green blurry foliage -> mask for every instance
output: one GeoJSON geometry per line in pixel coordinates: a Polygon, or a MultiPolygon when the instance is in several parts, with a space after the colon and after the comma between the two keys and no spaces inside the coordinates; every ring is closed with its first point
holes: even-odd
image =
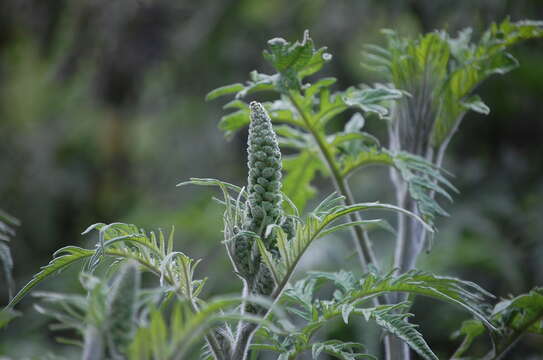
{"type": "MultiPolygon", "coordinates": [[[[206,197],[186,190],[180,199],[171,195],[172,180],[182,174],[208,175],[210,163],[213,169],[228,179],[241,177],[241,151],[237,151],[239,135],[228,147],[226,152],[218,134],[213,131],[213,122],[200,120],[215,116],[213,105],[203,106],[199,93],[216,84],[242,78],[247,69],[269,65],[258,61],[251,44],[264,41],[260,34],[277,34],[285,37],[298,36],[300,29],[318,24],[312,33],[319,42],[329,44],[335,56],[323,69],[327,76],[333,74],[340,79],[333,84],[326,84],[333,79],[322,79],[323,88],[345,88],[353,82],[352,74],[363,74],[367,80],[370,75],[358,66],[360,46],[359,39],[365,43],[381,41],[375,29],[392,24],[398,34],[413,34],[413,41],[421,29],[430,30],[448,23],[451,32],[461,24],[477,24],[481,19],[484,24],[503,12],[511,12],[515,19],[536,12],[537,6],[529,2],[504,5],[500,2],[459,2],[454,4],[455,11],[448,11],[445,3],[426,2],[394,4],[395,11],[390,11],[388,2],[340,5],[318,1],[302,2],[287,6],[283,1],[262,6],[250,1],[198,4],[194,7],[180,3],[178,8],[165,1],[155,7],[149,2],[140,3],[140,12],[147,18],[156,20],[156,24],[165,24],[171,38],[177,38],[179,42],[165,52],[141,52],[149,59],[157,59],[158,66],[127,66],[123,58],[137,58],[138,51],[130,51],[130,44],[153,33],[133,16],[138,11],[118,12],[124,7],[119,5],[116,11],[102,4],[93,8],[88,13],[86,6],[74,5],[71,12],[59,11],[64,35],[50,37],[49,29],[55,28],[55,24],[45,21],[48,17],[55,18],[55,11],[48,10],[48,15],[41,11],[23,11],[19,14],[36,14],[44,19],[42,27],[32,29],[32,36],[17,32],[17,40],[9,41],[9,33],[4,32],[0,44],[2,52],[2,71],[1,121],[0,128],[3,135],[2,152],[9,155],[2,164],[2,191],[10,203],[2,206],[31,225],[18,228],[18,239],[10,243],[15,252],[17,281],[28,276],[28,271],[34,271],[36,262],[44,262],[52,248],[76,242],[75,237],[82,227],[94,218],[108,223],[114,219],[140,224],[145,227],[167,227],[176,223],[178,241],[174,245],[195,254],[205,253],[205,258],[218,264],[211,269],[204,261],[199,270],[206,274],[222,274],[209,279],[205,291],[197,295],[200,311],[206,312],[201,298],[226,287],[231,291],[238,288],[234,281],[225,281],[226,260],[220,265],[222,253],[218,250],[218,242],[210,242],[217,236],[221,215],[221,208],[213,205],[206,197]],[[116,83],[105,85],[101,82],[114,76],[120,84],[130,83],[134,87],[122,102],[113,102],[105,95],[116,83]],[[113,13],[113,21],[130,24],[127,28],[133,37],[120,37],[124,24],[110,28],[108,22],[100,21],[99,32],[94,25],[96,14],[113,13]],[[146,16],[163,6],[177,25],[171,26],[163,15],[146,16]],[[254,37],[251,41],[240,35],[239,26],[247,26],[254,37]],[[123,79],[116,76],[122,70],[144,80],[132,82],[130,78],[123,79]],[[196,153],[205,152],[207,161],[194,161],[196,153]],[[33,205],[19,210],[14,201],[33,205]],[[77,27],[77,21],[90,18],[90,23],[77,27]],[[111,71],[106,64],[125,64],[111,71]],[[191,18],[199,13],[189,25],[179,19],[191,18]],[[25,255],[31,252],[35,260],[30,264],[25,255]],[[31,37],[41,39],[42,43],[26,41],[31,37]],[[121,41],[125,45],[115,52],[115,45],[121,41]],[[186,66],[183,62],[187,57],[194,66],[186,66]],[[101,52],[102,45],[108,42],[107,51],[101,52]],[[83,65],[72,68],[83,57],[83,65]],[[107,33],[108,41],[104,42],[101,33],[107,33]],[[354,54],[344,54],[347,47],[354,54]],[[143,28],[146,34],[137,33],[143,28]],[[350,63],[353,68],[344,70],[350,63]],[[84,50],[76,44],[84,44],[84,50]],[[190,172],[185,164],[191,164],[190,172]],[[181,202],[183,210],[178,209],[181,202]]],[[[424,258],[421,268],[430,268],[438,272],[462,274],[463,278],[475,278],[501,294],[523,292],[534,283],[540,282],[537,269],[537,254],[542,252],[537,236],[540,210],[537,183],[539,174],[533,165],[529,173],[516,172],[511,176],[504,176],[502,170],[492,172],[485,168],[485,161],[493,162],[501,148],[491,145],[492,135],[482,136],[476,121],[466,121],[467,129],[460,137],[447,167],[455,167],[455,160],[459,163],[454,171],[459,177],[453,182],[463,191],[453,207],[440,205],[441,209],[451,213],[453,217],[444,221],[435,217],[433,226],[440,228],[440,239],[431,255],[424,258]],[[480,184],[488,184],[491,180],[494,188],[483,186],[491,200],[482,196],[480,184]],[[488,177],[473,179],[479,172],[488,173],[488,177]],[[468,164],[473,157],[479,167],[468,164]],[[470,141],[470,132],[479,137],[470,141]],[[469,177],[468,184],[464,183],[464,177],[469,177]],[[521,181],[530,179],[529,185],[521,181]]],[[[437,311],[441,318],[450,318],[451,311],[446,305],[433,312],[424,307],[429,304],[418,299],[411,309],[401,303],[396,310],[383,305],[377,310],[372,302],[355,309],[345,326],[327,323],[310,339],[290,328],[288,334],[271,322],[263,324],[256,336],[251,355],[255,358],[262,352],[272,351],[285,358],[289,351],[306,351],[300,357],[368,358],[379,353],[371,343],[359,340],[371,330],[365,320],[363,309],[366,305],[370,309],[365,312],[369,321],[376,322],[378,314],[396,316],[395,324],[405,327],[407,333],[414,334],[402,317],[415,312],[417,322],[423,326],[415,332],[424,333],[427,343],[440,358],[450,354],[454,342],[444,340],[447,333],[457,325],[453,320],[442,321],[452,327],[440,332],[433,331],[437,311]],[[341,340],[326,340],[333,327],[339,330],[341,340]],[[364,348],[360,343],[348,342],[354,339],[368,345],[364,348]],[[273,338],[273,344],[264,343],[273,338]],[[268,332],[265,336],[260,336],[262,331],[268,332]]],[[[179,345],[190,359],[199,349],[201,331],[203,322],[192,322],[195,327],[185,325],[194,314],[193,306],[184,300],[173,301],[171,295],[165,300],[159,295],[150,295],[150,289],[139,290],[139,298],[153,299],[138,307],[138,315],[133,325],[138,328],[136,337],[129,348],[127,357],[148,359],[173,357],[173,349],[179,345]],[[178,344],[180,338],[186,339],[190,344],[178,344]]],[[[382,115],[388,123],[395,106],[411,99],[404,91],[394,102],[387,103],[365,104],[359,109],[353,104],[367,96],[354,91],[347,110],[332,117],[326,125],[326,141],[338,143],[336,156],[349,160],[342,175],[350,180],[356,197],[364,192],[358,190],[358,185],[368,185],[373,191],[375,180],[369,171],[357,171],[358,163],[391,165],[391,156],[384,151],[375,153],[367,152],[359,159],[350,155],[361,155],[359,145],[387,150],[376,137],[380,130],[371,120],[382,115]],[[349,121],[354,110],[362,112],[349,121]]],[[[523,66],[505,80],[493,79],[490,85],[477,87],[481,96],[492,109],[492,117],[503,123],[487,133],[510,129],[501,135],[507,146],[519,140],[519,132],[527,121],[522,122],[523,117],[537,117],[537,112],[527,115],[528,109],[533,109],[530,95],[538,92],[538,48],[532,46],[519,49],[519,59],[523,66]],[[504,126],[505,120],[514,125],[504,126]]],[[[331,176],[329,168],[322,162],[318,151],[301,151],[311,139],[306,139],[304,129],[292,135],[293,129],[300,130],[297,125],[286,122],[287,127],[275,126],[282,146],[291,145],[283,154],[283,169],[287,175],[283,180],[283,189],[308,217],[300,215],[304,222],[319,214],[304,209],[313,208],[323,181],[320,175],[331,176]],[[290,135],[281,135],[282,131],[290,135]]],[[[154,251],[128,245],[135,243],[128,237],[126,247],[112,245],[124,243],[123,239],[97,246],[98,257],[91,254],[95,249],[83,249],[82,254],[90,254],[86,259],[100,260],[99,275],[89,283],[103,282],[103,289],[109,290],[117,268],[111,267],[111,274],[102,276],[100,270],[109,266],[108,261],[119,259],[115,250],[128,257],[132,251],[151,254],[147,260],[152,259],[154,251]]],[[[245,299],[234,299],[229,305],[216,306],[204,329],[213,327],[219,331],[207,333],[215,335],[219,343],[226,343],[235,336],[238,307],[245,299]],[[225,327],[224,321],[231,325],[225,327]]],[[[45,346],[52,347],[49,343],[42,344],[26,333],[9,332],[23,321],[15,321],[6,329],[2,329],[0,351],[12,354],[43,354],[45,346]]],[[[293,248],[287,246],[283,249],[269,250],[261,246],[257,253],[274,268],[278,279],[284,272],[287,256],[291,256],[293,248]]],[[[312,293],[316,317],[321,321],[324,315],[322,302],[329,301],[328,290],[333,285],[321,276],[316,287],[317,293],[312,293]]],[[[471,320],[471,326],[463,326],[462,334],[471,336],[476,346],[475,351],[488,348],[488,336],[476,336],[487,333],[479,321],[471,320]]],[[[246,110],[221,124],[232,138],[235,133],[228,127],[248,124],[248,107],[233,101],[230,106],[235,110],[246,110]]],[[[365,218],[354,221],[366,231],[392,228],[386,220],[365,218]]],[[[326,241],[330,254],[315,257],[317,261],[340,254],[343,247],[337,245],[340,239],[331,234],[326,241]]],[[[290,302],[285,298],[289,318],[300,319],[296,307],[305,306],[307,300],[290,302]]],[[[293,231],[286,227],[274,228],[280,242],[288,244],[293,231]]],[[[521,155],[517,154],[516,170],[526,156],[540,155],[538,151],[530,151],[530,145],[525,143],[521,155]]],[[[507,355],[513,358],[522,358],[529,342],[524,342],[507,355]]],[[[256,72],[251,75],[251,81],[264,88],[269,79],[256,72]]],[[[82,332],[80,345],[95,338],[96,328],[88,325],[87,336],[82,332]]],[[[0,327],[18,313],[12,310],[0,312],[0,327]]],[[[298,86],[289,71],[283,71],[283,86],[298,86]]],[[[37,318],[25,310],[25,327],[39,328],[31,320],[37,318]]],[[[522,319],[530,311],[522,310],[519,305],[511,308],[517,319],[522,319]]],[[[300,80],[302,94],[304,84],[319,82],[316,74],[300,80]]],[[[505,327],[503,319],[485,313],[495,326],[505,327]]],[[[255,299],[254,308],[269,309],[269,303],[255,299]]],[[[415,161],[412,167],[404,166],[406,174],[418,175],[415,161]]],[[[58,281],[49,282],[48,286],[63,289],[67,285],[58,281]]],[[[0,20],[10,15],[0,4],[0,20]]],[[[467,105],[475,110],[484,109],[479,102],[467,105]]],[[[124,225],[118,224],[120,237],[127,235],[124,225]]],[[[273,91],[261,94],[266,101],[275,95],[273,91]]],[[[93,293],[83,280],[83,290],[88,296],[93,293]]],[[[392,333],[395,328],[383,322],[381,327],[392,333]]],[[[295,217],[286,200],[284,212],[295,217]]],[[[330,230],[345,228],[344,224],[330,225],[330,230]]],[[[69,339],[62,340],[71,343],[79,336],[68,334],[69,339]]],[[[176,287],[163,278],[163,287],[176,287]]],[[[313,334],[311,330],[300,323],[302,331],[313,334]]],[[[55,352],[62,352],[65,347],[54,345],[55,352]]],[[[48,334],[41,325],[39,332],[45,338],[48,334]]],[[[69,247],[66,253],[58,253],[58,257],[72,254],[69,247]]],[[[378,81],[389,81],[386,76],[374,78],[378,81]]],[[[428,195],[428,189],[422,186],[421,195],[428,195]]],[[[379,189],[371,198],[379,198],[382,193],[379,189]]],[[[361,276],[356,270],[353,276],[357,281],[361,276]]],[[[451,179],[440,169],[440,175],[446,179],[451,179]]],[[[388,268],[384,258],[379,267],[388,268]]],[[[319,244],[312,242],[299,244],[310,244],[313,249],[319,244]]],[[[482,44],[482,40],[472,41],[475,46],[482,44]]],[[[245,316],[244,321],[259,320],[245,316]]],[[[67,270],[62,279],[74,272],[67,270]]],[[[135,239],[139,232],[130,230],[135,239]]],[[[274,111],[267,108],[274,121],[274,111]]],[[[537,128],[533,128],[532,135],[538,135],[537,128]]],[[[18,22],[22,17],[18,15],[13,21],[18,22]]],[[[444,189],[450,192],[451,188],[444,184],[444,189]]],[[[380,177],[377,181],[387,187],[380,177]]],[[[207,354],[213,357],[208,345],[207,354]]],[[[477,120],[468,114],[468,120],[477,120]]],[[[155,286],[162,278],[157,276],[155,286]]],[[[320,234],[329,235],[328,229],[320,234]]],[[[148,268],[141,264],[143,272],[148,268]]],[[[294,276],[304,277],[300,272],[294,276]]],[[[59,260],[60,269],[64,260],[59,260]]],[[[346,314],[351,309],[345,306],[346,314]]],[[[380,238],[386,240],[387,233],[380,238]]],[[[512,328],[504,332],[511,334],[512,328]]],[[[310,229],[308,220],[305,228],[310,229]]],[[[401,170],[401,164],[394,168],[401,170]]],[[[177,298],[187,299],[178,294],[177,298]]],[[[336,304],[335,298],[329,303],[336,304]]],[[[61,312],[66,308],[61,304],[61,312]]],[[[461,111],[469,110],[462,106],[461,111]]],[[[346,224],[354,222],[347,219],[346,224]]],[[[406,88],[397,86],[401,91],[406,88]]],[[[503,166],[510,170],[512,166],[503,166]]],[[[237,193],[232,197],[237,200],[237,193]]],[[[108,303],[104,298],[102,304],[108,303]]]]}
{"type": "MultiPolygon", "coordinates": [[[[393,340],[405,344],[424,359],[439,359],[412,321],[411,305],[416,295],[433,298],[461,308],[473,316],[456,334],[465,338],[453,357],[463,356],[475,339],[485,332],[489,332],[492,345],[485,359],[501,359],[525,332],[540,333],[543,326],[543,297],[538,289],[510,300],[500,301],[491,311],[488,301],[494,296],[474,283],[417,270],[381,272],[374,254],[365,252],[372,247],[367,233],[377,227],[396,233],[384,219],[362,219],[359,213],[371,210],[389,210],[406,217],[431,234],[435,231],[434,215],[446,215],[434,199],[435,192],[451,199],[444,187],[455,190],[443,174],[438,164],[412,153],[382,146],[377,138],[361,130],[364,125],[363,114],[356,112],[340,132],[328,133],[326,125],[349,108],[393,122],[397,104],[414,95],[390,85],[358,86],[337,93],[330,90],[336,79],[327,78],[304,84],[304,79],[318,71],[331,59],[325,48],[315,49],[307,31],[301,42],[290,43],[280,38],[270,40],[264,56],[278,72],[272,75],[254,73],[246,85],[236,84],[213,90],[207,99],[236,92],[236,99],[225,107],[239,109],[221,120],[222,129],[232,132],[249,123],[247,189],[218,180],[194,178],[178,185],[189,184],[218,187],[222,193],[224,245],[232,266],[242,283],[241,295],[204,300],[201,293],[207,279],[195,280],[195,270],[199,262],[174,249],[173,233],[149,232],[125,223],[93,224],[83,234],[98,232],[98,240],[93,250],[71,245],[58,250],[51,261],[14,297],[2,312],[2,326],[14,316],[13,307],[40,282],[81,260],[86,264],[80,275],[87,296],[44,292],[35,294],[42,299],[37,311],[58,321],[57,329],[74,328],[82,340],[59,338],[61,342],[81,346],[83,359],[180,359],[194,351],[194,345],[204,340],[203,358],[221,360],[255,358],[259,352],[276,352],[279,359],[294,359],[308,351],[316,359],[323,353],[339,359],[375,358],[361,342],[332,339],[316,340],[316,334],[329,321],[340,317],[346,325],[355,317],[374,322],[393,340]],[[291,279],[301,258],[315,240],[348,228],[361,229],[352,236],[370,247],[358,247],[365,272],[361,278],[345,270],[336,273],[312,272],[293,284],[291,279]],[[352,171],[370,164],[390,166],[399,175],[416,205],[413,211],[391,204],[354,202],[347,180],[352,171]],[[331,177],[339,194],[331,194],[306,215],[301,209],[315,193],[311,183],[317,170],[331,177]],[[258,91],[272,91],[280,95],[278,100],[262,104],[253,101],[247,105],[240,99],[258,91]],[[281,152],[279,146],[296,149],[297,153],[288,165],[285,181],[281,179],[281,152]],[[155,286],[142,289],[139,272],[154,274],[155,286]],[[332,285],[332,296],[319,296],[318,288],[332,285]],[[308,164],[309,174],[298,174],[301,164],[308,164]],[[107,270],[103,276],[96,276],[98,270],[107,270]],[[272,120],[280,124],[274,131],[272,120]],[[389,295],[409,294],[404,298],[389,295]],[[294,201],[289,192],[298,196],[294,201]],[[300,193],[290,187],[303,189],[300,193]]],[[[411,355],[389,341],[384,352],[390,357],[408,359],[411,355]]],[[[441,53],[441,48],[426,49],[430,58],[441,53]]],[[[401,70],[407,78],[417,76],[401,70]]],[[[510,31],[506,21],[500,27],[510,31]]]]}

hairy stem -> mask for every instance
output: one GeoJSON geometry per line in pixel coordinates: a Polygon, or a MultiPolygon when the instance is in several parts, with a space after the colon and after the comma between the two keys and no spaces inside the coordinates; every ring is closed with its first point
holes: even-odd
{"type": "MultiPolygon", "coordinates": [[[[208,344],[212,354],[215,360],[224,360],[224,352],[215,335],[211,332],[210,332],[204,336],[205,339],[208,344]]],[[[198,313],[200,310],[194,299],[191,298],[190,303],[192,309],[194,313],[198,313]]]]}
{"type": "MultiPolygon", "coordinates": [[[[320,134],[314,128],[310,120],[299,104],[290,92],[288,98],[294,106],[306,127],[314,139],[318,147],[320,153],[332,175],[335,188],[344,198],[345,205],[351,205],[355,203],[352,193],[348,184],[342,175],[332,155],[326,146],[320,134]]],[[[365,230],[359,226],[353,226],[352,231],[354,244],[357,251],[362,267],[365,271],[370,264],[378,268],[378,262],[373,250],[371,242],[365,230]]],[[[360,215],[356,212],[349,215],[351,221],[361,221],[360,215]]]]}
{"type": "Polygon", "coordinates": [[[239,330],[238,338],[235,345],[230,359],[233,360],[245,360],[248,354],[249,346],[255,333],[258,328],[258,325],[254,323],[243,323],[239,330]]]}
{"type": "MultiPolygon", "coordinates": [[[[333,156],[325,145],[324,141],[318,132],[314,128],[310,120],[300,106],[293,96],[289,93],[289,99],[296,109],[302,119],[307,129],[311,134],[315,141],[322,157],[325,161],[332,175],[335,188],[344,198],[345,205],[353,205],[355,202],[350,188],[346,180],[341,174],[333,156]]],[[[380,268],[370,240],[366,231],[360,225],[350,228],[353,235],[353,241],[363,270],[367,271],[369,265],[380,268]]],[[[384,342],[385,348],[385,355],[387,360],[409,360],[409,348],[402,340],[392,335],[387,335],[384,342]]],[[[382,303],[388,303],[388,298],[383,296],[384,299],[374,298],[373,301],[376,306],[382,303]]],[[[360,221],[362,217],[356,212],[349,215],[351,221],[360,221]]]]}
{"type": "Polygon", "coordinates": [[[543,311],[540,311],[537,316],[535,316],[533,320],[526,324],[522,327],[514,331],[514,332],[504,344],[500,348],[496,353],[491,359],[494,360],[500,360],[504,359],[504,357],[509,351],[520,339],[528,330],[530,327],[539,321],[543,320],[543,311]]]}

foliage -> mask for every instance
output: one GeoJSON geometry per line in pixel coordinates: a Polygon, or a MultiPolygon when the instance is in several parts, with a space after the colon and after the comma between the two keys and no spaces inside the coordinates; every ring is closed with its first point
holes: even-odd
{"type": "MultiPolygon", "coordinates": [[[[247,187],[241,187],[218,180],[194,178],[178,185],[218,186],[223,196],[216,201],[223,206],[223,242],[233,270],[242,283],[241,294],[204,300],[201,293],[207,279],[195,279],[195,271],[200,262],[174,249],[173,230],[167,236],[161,231],[149,232],[127,223],[93,224],[82,234],[98,233],[95,249],[65,246],[12,299],[0,315],[0,328],[16,315],[13,308],[38,284],[79,261],[85,262],[80,278],[85,294],[39,292],[34,294],[42,300],[35,309],[55,319],[54,330],[73,329],[79,338],[58,340],[81,348],[82,359],[183,359],[195,350],[195,344],[205,343],[200,353],[203,359],[240,360],[257,357],[261,351],[275,352],[280,360],[295,359],[306,351],[315,359],[324,354],[343,360],[374,358],[359,341],[317,338],[329,320],[340,319],[347,325],[353,318],[377,324],[388,338],[399,340],[426,360],[439,359],[412,320],[411,306],[415,296],[425,296],[459,307],[475,317],[462,325],[457,334],[465,337],[454,357],[464,356],[475,338],[488,331],[493,347],[486,358],[499,359],[526,333],[543,334],[543,294],[541,289],[498,303],[491,312],[489,302],[493,296],[474,283],[412,269],[379,270],[367,232],[377,228],[396,233],[386,220],[362,218],[360,214],[372,210],[388,210],[408,219],[426,234],[435,232],[434,216],[447,214],[434,198],[437,193],[451,200],[450,191],[456,191],[436,161],[418,148],[445,144],[467,109],[486,113],[489,109],[476,97],[467,98],[477,83],[490,74],[508,72],[515,64],[504,50],[517,41],[541,35],[541,24],[533,22],[510,23],[506,21],[485,33],[477,46],[470,43],[467,29],[454,39],[443,33],[432,33],[410,42],[388,31],[389,48],[371,47],[368,57],[373,67],[389,77],[390,84],[361,85],[333,92],[334,78],[320,78],[311,83],[306,81],[332,59],[324,47],[317,49],[306,31],[302,40],[292,43],[280,38],[271,39],[263,55],[277,72],[271,75],[252,72],[247,83],[224,86],[209,93],[207,99],[235,93],[237,97],[224,107],[235,111],[223,117],[219,125],[229,136],[249,123],[247,187]],[[297,283],[290,282],[300,260],[314,241],[345,229],[354,229],[354,239],[364,266],[362,277],[348,271],[307,273],[297,283]],[[358,170],[373,163],[390,167],[394,184],[403,187],[416,206],[405,206],[398,195],[398,205],[354,201],[347,179],[358,170]],[[384,119],[399,135],[388,149],[364,129],[364,116],[384,119]],[[312,211],[304,211],[308,200],[318,194],[311,184],[318,172],[333,179],[337,192],[325,197],[312,211]],[[414,123],[405,121],[414,100],[426,102],[423,122],[414,123]],[[270,90],[277,98],[264,104],[242,101],[247,95],[270,90]],[[339,132],[330,133],[328,124],[354,112],[339,132]],[[142,288],[141,271],[154,275],[153,287],[142,288]],[[420,132],[428,136],[419,143],[405,147],[405,140],[420,132]],[[280,147],[294,149],[294,154],[282,161],[280,147]],[[282,167],[288,174],[282,182],[282,167]],[[330,296],[320,288],[333,291],[330,296]]],[[[386,356],[406,360],[410,355],[388,346],[386,356]]],[[[11,256],[5,250],[0,257],[9,276],[11,256]]],[[[9,235],[11,229],[0,221],[0,230],[9,235]]],[[[398,233],[404,230],[400,219],[398,233]]]]}
{"type": "MultiPolygon", "coordinates": [[[[478,42],[472,42],[472,28],[461,30],[455,38],[441,30],[423,35],[416,39],[405,39],[392,30],[383,31],[388,41],[386,47],[372,45],[367,47],[364,63],[366,67],[376,71],[397,87],[408,92],[412,96],[401,99],[398,110],[399,121],[407,122],[406,131],[424,131],[423,141],[429,141],[432,147],[440,147],[458,127],[466,111],[472,111],[487,115],[490,110],[477,95],[472,94],[479,84],[493,74],[505,74],[518,66],[518,62],[507,50],[512,46],[522,41],[543,36],[543,22],[529,21],[512,22],[507,19],[498,24],[494,23],[481,36],[478,42]],[[420,118],[409,118],[413,111],[419,111],[420,118]],[[422,122],[418,126],[410,122],[422,122]],[[427,108],[420,110],[423,105],[427,108]]],[[[405,146],[409,146],[406,139],[402,139],[405,146]]]]}
{"type": "MultiPolygon", "coordinates": [[[[530,333],[539,335],[543,335],[543,290],[540,288],[535,288],[528,293],[509,299],[503,300],[496,304],[490,314],[490,319],[498,329],[497,336],[493,339],[494,343],[493,349],[485,357],[489,359],[502,359],[524,334],[530,333]]],[[[454,357],[460,357],[468,351],[474,339],[478,337],[484,333],[484,327],[480,321],[473,319],[464,322],[460,330],[453,334],[454,337],[458,337],[463,336],[463,342],[455,353],[454,357]]]]}
{"type": "Polygon", "coordinates": [[[435,214],[447,214],[428,193],[435,191],[448,197],[447,188],[455,189],[442,175],[439,168],[433,166],[422,158],[406,153],[394,153],[381,146],[378,139],[363,131],[364,119],[361,113],[355,113],[340,132],[328,134],[325,127],[350,109],[362,112],[367,116],[372,115],[388,120],[391,114],[390,108],[393,102],[405,96],[403,92],[386,84],[362,85],[341,91],[332,91],[332,85],[336,82],[336,78],[323,78],[311,83],[304,83],[305,78],[321,69],[331,58],[325,48],[315,49],[307,30],[302,42],[290,43],[282,39],[273,39],[268,42],[268,49],[263,56],[270,61],[277,73],[272,75],[261,74],[254,71],[246,85],[236,84],[219,88],[207,94],[208,100],[236,92],[236,99],[226,104],[224,109],[238,109],[220,119],[219,126],[228,136],[248,123],[248,106],[242,100],[245,96],[262,91],[274,91],[280,98],[264,104],[274,122],[279,124],[276,129],[281,147],[294,149],[298,153],[285,159],[285,169],[287,173],[284,183],[284,191],[301,210],[315,193],[311,183],[318,172],[333,177],[336,183],[341,182],[357,170],[368,165],[380,164],[398,169],[418,202],[425,220],[431,222],[435,214]],[[263,80],[267,86],[261,86],[263,80]]]}
{"type": "Polygon", "coordinates": [[[6,213],[0,209],[0,263],[2,266],[2,272],[4,273],[4,277],[10,297],[12,293],[14,286],[12,276],[13,262],[9,246],[8,245],[10,238],[14,236],[15,232],[12,226],[19,226],[19,220],[6,213]]]}
{"type": "MultiPolygon", "coordinates": [[[[485,321],[481,308],[484,300],[489,294],[474,284],[456,279],[439,277],[418,271],[414,271],[400,276],[389,274],[382,276],[373,272],[368,273],[361,280],[350,272],[342,271],[334,273],[313,272],[287,289],[281,301],[293,315],[302,319],[305,323],[298,331],[287,336],[274,335],[267,329],[262,329],[261,334],[264,340],[273,339],[270,344],[257,344],[255,348],[280,352],[285,359],[293,358],[297,354],[313,348],[313,355],[317,349],[325,350],[340,359],[355,359],[354,355],[344,354],[340,350],[328,343],[312,343],[312,338],[329,320],[340,317],[347,325],[352,316],[359,316],[368,321],[373,320],[386,331],[394,334],[406,342],[415,351],[425,359],[438,359],[432,351],[414,325],[406,320],[413,315],[407,312],[410,306],[409,302],[392,305],[367,306],[368,302],[380,295],[391,292],[406,292],[432,297],[461,306],[485,321]],[[321,299],[315,298],[316,289],[327,283],[334,284],[332,299],[321,299]]],[[[343,344],[334,340],[334,346],[358,347],[363,349],[363,345],[354,343],[343,344]]],[[[367,354],[356,354],[360,357],[373,357],[367,354]]],[[[494,327],[487,323],[490,328],[494,327]]]]}

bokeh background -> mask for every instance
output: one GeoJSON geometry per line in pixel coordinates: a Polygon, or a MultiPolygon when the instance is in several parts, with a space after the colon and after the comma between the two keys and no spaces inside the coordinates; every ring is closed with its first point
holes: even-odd
{"type": "MultiPolygon", "coordinates": [[[[539,0],[424,1],[226,0],[183,1],[179,0],[1,0],[0,5],[0,207],[22,221],[11,244],[15,263],[15,279],[19,288],[48,261],[55,250],[69,244],[93,246],[94,237],[79,235],[89,225],[96,222],[130,222],[148,229],[176,229],[176,247],[194,257],[205,258],[198,275],[209,277],[206,295],[236,291],[240,286],[228,267],[221,241],[221,209],[210,198],[217,193],[207,188],[175,188],[175,184],[190,177],[213,177],[239,184],[245,183],[245,131],[226,141],[216,125],[222,113],[223,101],[204,102],[207,91],[225,84],[246,80],[250,70],[271,71],[260,54],[269,38],[300,39],[307,28],[318,46],[327,45],[334,58],[322,74],[338,77],[338,88],[380,80],[360,67],[362,44],[383,42],[379,29],[392,28],[408,35],[442,28],[452,33],[470,25],[479,34],[490,22],[505,19],[543,19],[543,3],[539,0]]],[[[440,220],[433,252],[422,257],[418,267],[475,281],[499,296],[518,294],[543,283],[543,115],[543,41],[532,41],[512,49],[522,66],[504,77],[493,77],[478,90],[492,112],[487,116],[468,114],[450,149],[444,166],[455,175],[454,183],[461,191],[453,204],[443,204],[452,216],[440,220]]],[[[28,297],[19,308],[25,315],[0,332],[0,354],[16,359],[41,358],[49,351],[75,359],[72,348],[57,344],[48,326],[51,322],[32,309],[33,298],[28,297]]],[[[437,353],[450,356],[459,342],[450,340],[450,334],[468,315],[429,300],[417,299],[414,310],[423,333],[437,353]]],[[[318,243],[299,269],[333,270],[356,263],[346,235],[318,243]]],[[[377,168],[358,173],[352,180],[358,201],[394,201],[386,170],[377,168]]],[[[542,338],[526,337],[508,359],[543,359],[542,338]]],[[[75,271],[68,271],[40,286],[42,290],[81,291],[75,271]]],[[[365,336],[373,352],[379,335],[372,327],[341,330],[330,326],[335,337],[365,336]]],[[[368,128],[385,139],[385,124],[369,119],[368,128]]],[[[380,253],[385,254],[392,244],[389,236],[378,237],[380,253]]],[[[325,178],[316,181],[322,197],[332,189],[325,178]]],[[[0,306],[7,302],[6,286],[0,286],[0,306]]]]}

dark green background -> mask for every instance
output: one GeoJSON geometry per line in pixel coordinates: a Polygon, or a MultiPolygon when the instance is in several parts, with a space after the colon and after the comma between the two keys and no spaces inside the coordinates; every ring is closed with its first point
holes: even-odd
{"type": "MultiPolygon", "coordinates": [[[[321,74],[338,77],[338,88],[380,80],[360,67],[362,44],[383,42],[378,29],[391,28],[407,35],[443,28],[453,33],[469,25],[479,34],[489,23],[510,16],[512,20],[543,18],[543,1],[484,0],[480,1],[346,1],[295,0],[253,1],[105,0],[83,1],[3,0],[0,4],[0,207],[23,221],[12,244],[17,287],[21,287],[58,248],[70,244],[93,246],[94,237],[79,235],[89,225],[96,222],[128,221],[149,229],[176,227],[176,247],[194,257],[205,257],[198,276],[209,276],[206,295],[234,291],[240,286],[228,268],[221,243],[221,209],[209,198],[216,193],[204,188],[175,188],[175,184],[190,177],[213,177],[243,185],[245,180],[245,132],[227,142],[216,126],[222,112],[222,101],[204,102],[205,93],[218,86],[246,80],[250,70],[272,71],[260,56],[268,38],[300,39],[307,28],[318,46],[327,45],[334,58],[321,74]]],[[[504,77],[493,77],[478,90],[491,109],[490,116],[468,114],[452,144],[444,166],[456,175],[452,182],[461,190],[454,204],[442,203],[452,216],[441,220],[434,250],[420,260],[419,267],[475,281],[501,297],[522,292],[543,283],[543,170],[543,41],[532,41],[512,49],[522,66],[504,77]]],[[[70,347],[58,345],[47,327],[49,320],[35,313],[30,296],[20,307],[25,316],[0,332],[0,352],[15,359],[39,358],[49,350],[74,358],[70,347]]],[[[448,337],[467,315],[453,308],[418,298],[413,309],[429,344],[444,358],[451,354],[457,344],[448,337]]],[[[318,243],[300,267],[299,274],[308,269],[332,270],[356,264],[347,234],[318,243]]],[[[351,178],[358,201],[394,201],[386,169],[367,169],[351,178]]],[[[526,337],[507,359],[542,359],[542,338],[526,337]]],[[[68,271],[39,287],[43,290],[78,291],[76,271],[68,271]]],[[[340,331],[339,323],[334,337],[365,337],[374,350],[375,329],[340,331]]],[[[385,125],[370,117],[367,128],[385,140],[385,125]]],[[[385,254],[393,244],[390,236],[376,235],[379,253],[385,254]]],[[[317,180],[321,198],[332,189],[326,179],[317,180]]],[[[0,289],[0,304],[8,300],[3,285],[0,289]]]]}

